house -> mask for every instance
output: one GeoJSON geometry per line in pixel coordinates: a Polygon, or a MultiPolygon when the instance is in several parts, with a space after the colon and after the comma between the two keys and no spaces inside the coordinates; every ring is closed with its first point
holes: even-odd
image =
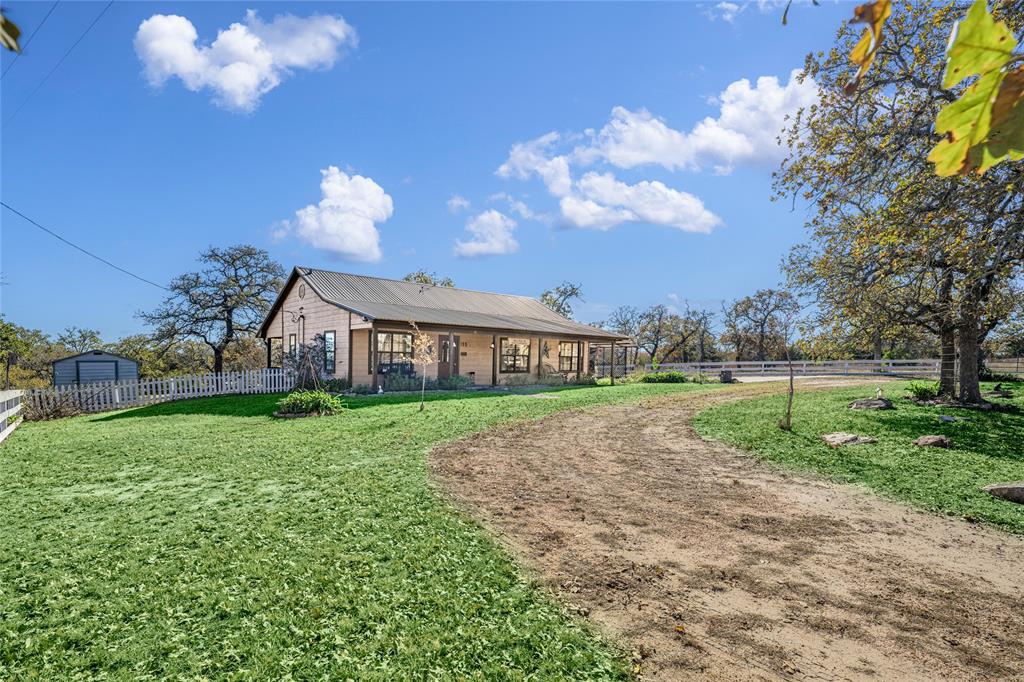
{"type": "Polygon", "coordinates": [[[135,360],[100,350],[93,350],[53,361],[52,365],[54,386],[62,386],[74,384],[85,384],[97,382],[137,380],[139,376],[139,363],[135,360]]]}
{"type": "Polygon", "coordinates": [[[392,373],[413,373],[411,321],[423,332],[437,335],[438,362],[427,367],[427,378],[444,378],[456,375],[467,376],[477,385],[499,385],[514,377],[555,371],[576,379],[586,372],[590,348],[627,342],[624,336],[567,319],[532,298],[429,285],[301,267],[294,268],[260,328],[257,336],[267,341],[267,367],[275,366],[276,359],[323,334],[327,351],[326,372],[353,384],[377,388],[392,373]]]}

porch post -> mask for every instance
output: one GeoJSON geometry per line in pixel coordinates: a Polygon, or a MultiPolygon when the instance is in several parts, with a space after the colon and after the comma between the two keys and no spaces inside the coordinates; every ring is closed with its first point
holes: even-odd
{"type": "Polygon", "coordinates": [[[498,361],[498,339],[497,335],[492,335],[492,377],[491,386],[497,386],[498,361]]]}
{"type": "Polygon", "coordinates": [[[449,377],[454,376],[455,354],[458,350],[454,348],[454,334],[451,329],[448,334],[449,365],[449,377]]]}
{"type": "Polygon", "coordinates": [[[348,367],[347,376],[349,388],[352,388],[353,380],[353,332],[351,324],[352,320],[352,313],[349,311],[348,328],[348,352],[347,357],[348,367]]]}
{"type": "Polygon", "coordinates": [[[578,339],[577,344],[577,370],[576,374],[577,384],[580,381],[582,372],[583,356],[584,341],[578,339]]]}
{"type": "Polygon", "coordinates": [[[271,341],[269,337],[265,339],[266,349],[266,365],[267,369],[271,369],[272,365],[271,341]]]}
{"type": "Polygon", "coordinates": [[[538,354],[537,363],[537,377],[539,381],[541,377],[543,369],[542,367],[543,357],[543,347],[542,349],[543,340],[541,336],[536,337],[537,343],[538,354]]]}
{"type": "Polygon", "coordinates": [[[375,394],[379,390],[378,373],[378,364],[379,360],[378,351],[378,333],[375,321],[371,323],[370,335],[372,366],[372,390],[375,394]]]}
{"type": "Polygon", "coordinates": [[[610,369],[611,385],[614,386],[615,382],[615,358],[614,354],[615,344],[613,340],[610,344],[611,359],[610,360],[610,369]]]}

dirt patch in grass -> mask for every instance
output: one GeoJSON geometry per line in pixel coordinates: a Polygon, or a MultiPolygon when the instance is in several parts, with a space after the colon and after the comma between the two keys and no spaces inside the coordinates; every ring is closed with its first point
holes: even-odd
{"type": "Polygon", "coordinates": [[[492,529],[559,599],[606,628],[629,646],[644,679],[897,679],[1020,679],[1024,651],[1020,617],[1024,539],[985,527],[922,513],[854,487],[785,472],[725,445],[701,440],[688,425],[692,415],[711,404],[782,390],[781,386],[760,384],[556,415],[540,421],[488,432],[435,450],[432,460],[434,479],[452,498],[492,529]]]}

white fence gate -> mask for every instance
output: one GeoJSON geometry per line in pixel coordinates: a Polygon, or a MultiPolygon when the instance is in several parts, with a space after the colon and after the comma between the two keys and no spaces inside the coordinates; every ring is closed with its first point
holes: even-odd
{"type": "Polygon", "coordinates": [[[24,400],[31,408],[45,412],[59,405],[70,405],[84,412],[97,412],[181,399],[233,394],[261,394],[287,391],[293,388],[295,380],[294,375],[282,369],[264,369],[250,371],[215,373],[164,378],[101,382],[71,385],[42,389],[30,389],[24,392],[24,400]]]}
{"type": "Polygon", "coordinates": [[[21,415],[23,391],[19,390],[0,390],[0,442],[7,438],[22,421],[21,415]]]}

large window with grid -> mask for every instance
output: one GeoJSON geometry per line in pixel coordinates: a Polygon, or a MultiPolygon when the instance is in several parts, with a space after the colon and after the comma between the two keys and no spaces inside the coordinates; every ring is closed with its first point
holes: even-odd
{"type": "Polygon", "coordinates": [[[558,365],[560,372],[574,372],[579,369],[580,355],[580,342],[566,342],[564,341],[559,343],[558,365]]]}
{"type": "MultiPolygon", "coordinates": [[[[377,336],[378,360],[378,373],[385,374],[392,374],[396,373],[407,374],[413,374],[413,334],[407,333],[379,332],[377,336]]],[[[369,363],[370,373],[373,372],[372,351],[369,363]]]]}
{"type": "Polygon", "coordinates": [[[502,338],[500,344],[500,373],[528,373],[531,343],[529,338],[502,338]]]}
{"type": "Polygon", "coordinates": [[[332,375],[335,371],[336,363],[336,353],[335,349],[336,341],[336,333],[334,330],[324,331],[325,363],[325,372],[332,375]]]}

